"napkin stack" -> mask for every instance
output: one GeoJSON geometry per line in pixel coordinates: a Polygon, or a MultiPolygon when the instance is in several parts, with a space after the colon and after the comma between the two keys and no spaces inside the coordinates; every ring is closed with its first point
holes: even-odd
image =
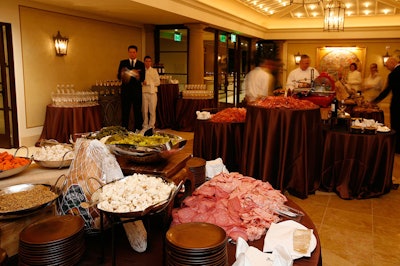
{"type": "Polygon", "coordinates": [[[292,260],[288,250],[282,246],[277,246],[272,253],[263,253],[258,249],[254,247],[248,245],[246,241],[240,237],[239,237],[237,241],[236,254],[236,261],[232,266],[293,266],[293,260],[292,260]]]}
{"type": "Polygon", "coordinates": [[[222,158],[216,158],[218,159],[207,161],[206,162],[206,177],[209,179],[213,178],[216,175],[220,174],[221,172],[225,173],[229,173],[229,172],[223,162],[222,158]]]}
{"type": "Polygon", "coordinates": [[[202,120],[206,120],[211,118],[211,113],[206,111],[196,111],[197,119],[202,120]]]}

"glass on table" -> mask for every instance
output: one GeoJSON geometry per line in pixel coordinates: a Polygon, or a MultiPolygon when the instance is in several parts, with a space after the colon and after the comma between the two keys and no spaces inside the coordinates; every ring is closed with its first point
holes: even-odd
{"type": "Polygon", "coordinates": [[[307,253],[310,245],[311,239],[311,235],[313,231],[312,229],[295,229],[293,233],[293,250],[303,254],[307,253]]]}

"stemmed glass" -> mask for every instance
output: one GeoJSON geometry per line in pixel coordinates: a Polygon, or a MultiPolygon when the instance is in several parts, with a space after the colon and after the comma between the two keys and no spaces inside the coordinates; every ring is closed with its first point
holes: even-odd
{"type": "Polygon", "coordinates": [[[346,106],[344,100],[341,100],[339,103],[339,112],[338,116],[342,118],[346,117],[345,116],[345,112],[346,106]]]}

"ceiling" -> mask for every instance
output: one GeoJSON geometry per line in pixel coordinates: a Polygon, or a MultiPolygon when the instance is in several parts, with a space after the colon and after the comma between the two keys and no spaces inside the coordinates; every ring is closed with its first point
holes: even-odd
{"type": "MultiPolygon", "coordinates": [[[[327,5],[328,1],[303,0],[236,0],[241,3],[269,17],[288,18],[304,18],[323,17],[324,13],[324,7],[327,5]],[[291,1],[298,4],[290,4],[291,1]]],[[[376,16],[380,17],[396,15],[400,15],[400,2],[395,0],[341,0],[345,7],[345,13],[347,17],[367,17],[376,16]]]]}
{"type": "MultiPolygon", "coordinates": [[[[31,0],[29,5],[33,3],[43,7],[50,7],[64,13],[69,11],[74,13],[78,13],[84,16],[106,19],[131,24],[152,24],[159,25],[196,23],[200,22],[236,31],[245,35],[260,37],[265,36],[256,36],[269,30],[312,29],[322,29],[323,19],[323,7],[326,1],[311,5],[290,4],[288,0],[157,0],[40,0],[31,0]],[[261,4],[271,12],[258,12],[252,6],[261,4]]],[[[345,27],[362,27],[366,28],[379,27],[400,27],[400,0],[342,0],[347,7],[346,12],[345,27]]],[[[309,0],[295,0],[299,1],[311,1],[309,0]]]]}

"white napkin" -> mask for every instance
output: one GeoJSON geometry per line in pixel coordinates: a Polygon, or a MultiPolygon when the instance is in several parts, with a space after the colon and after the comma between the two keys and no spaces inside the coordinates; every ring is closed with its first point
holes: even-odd
{"type": "Polygon", "coordinates": [[[211,113],[206,111],[196,111],[197,119],[202,120],[206,120],[211,118],[211,113]]]}
{"type": "Polygon", "coordinates": [[[260,250],[254,247],[248,245],[246,241],[243,238],[239,237],[236,244],[236,260],[234,264],[231,266],[273,266],[273,255],[271,254],[261,252],[260,250]]]}
{"type": "Polygon", "coordinates": [[[206,162],[206,177],[210,179],[214,177],[216,175],[221,173],[221,172],[225,173],[229,173],[229,172],[223,162],[222,158],[216,158],[218,159],[207,161],[206,162]]]}
{"type": "Polygon", "coordinates": [[[312,233],[311,242],[308,250],[305,254],[294,251],[293,246],[293,234],[296,229],[307,229],[303,225],[292,220],[288,220],[280,223],[272,223],[265,236],[264,243],[263,252],[271,252],[280,245],[286,248],[293,259],[297,259],[303,257],[310,257],[311,253],[314,249],[316,245],[313,245],[313,237],[315,240],[315,237],[312,233]]]}
{"type": "Polygon", "coordinates": [[[273,251],[272,253],[274,260],[273,266],[292,266],[293,264],[293,260],[288,249],[285,247],[281,245],[277,245],[273,251]]]}

